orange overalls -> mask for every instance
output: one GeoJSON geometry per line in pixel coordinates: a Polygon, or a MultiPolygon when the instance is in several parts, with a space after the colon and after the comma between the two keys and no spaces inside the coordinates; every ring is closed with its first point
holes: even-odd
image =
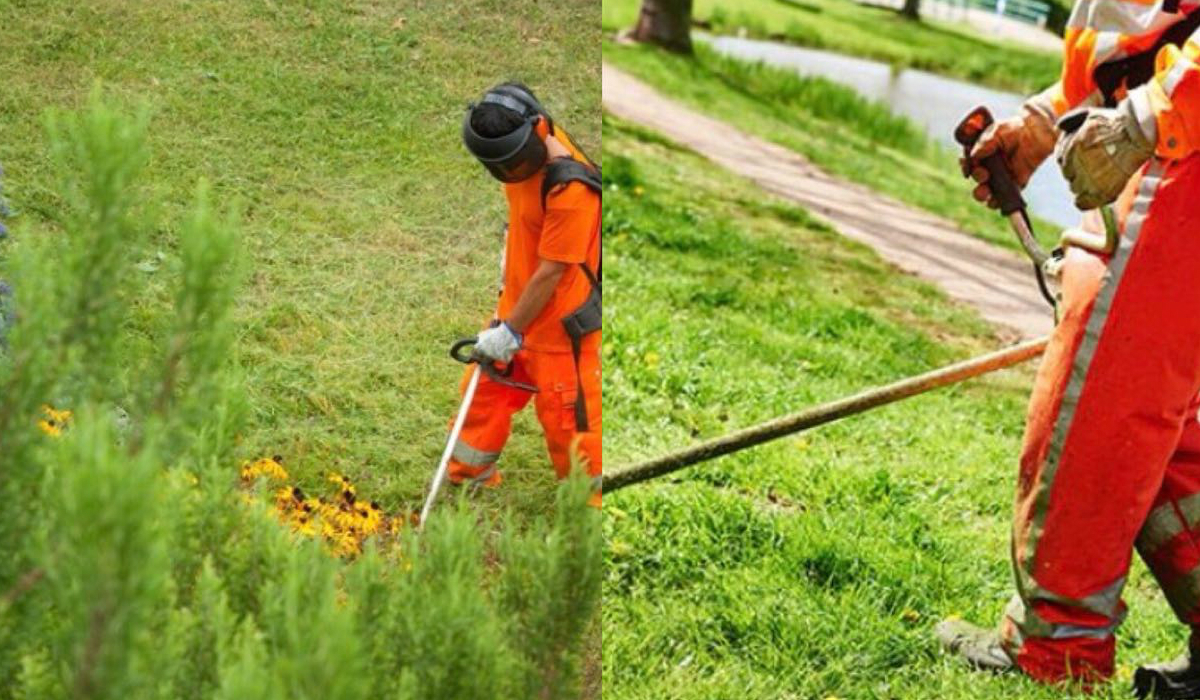
{"type": "MultiPolygon", "coordinates": [[[[1197,421],[1200,365],[1200,159],[1194,154],[1200,140],[1200,75],[1194,60],[1200,48],[1193,38],[1184,48],[1164,46],[1145,67],[1147,81],[1138,117],[1157,131],[1157,152],[1128,185],[1116,206],[1123,238],[1111,258],[1069,247],[1064,261],[1062,317],[1040,366],[1030,403],[1020,464],[1013,532],[1013,559],[1017,591],[1001,622],[1002,639],[1019,666],[1034,679],[1051,682],[1069,678],[1098,681],[1114,673],[1115,630],[1127,612],[1121,596],[1135,546],[1150,568],[1181,621],[1200,629],[1200,425],[1197,421]]],[[[1137,82],[1118,85],[1117,94],[1103,95],[1095,77],[1106,75],[1103,66],[1153,46],[1158,37],[1197,8],[1192,2],[1166,13],[1160,4],[1126,0],[1079,0],[1066,35],[1063,81],[1051,89],[1060,113],[1073,106],[1122,99],[1137,82]]]]}
{"type": "MultiPolygon", "coordinates": [[[[453,450],[448,477],[456,484],[470,479],[493,487],[502,479],[496,465],[511,430],[511,416],[533,400],[552,463],[559,478],[569,475],[573,459],[598,483],[602,472],[600,331],[584,336],[578,363],[561,319],[579,308],[592,292],[592,284],[581,264],[594,274],[599,273],[601,196],[580,182],[572,182],[549,193],[543,209],[541,194],[544,172],[521,182],[504,184],[509,210],[502,279],[503,286],[495,318],[506,319],[542,259],[569,263],[551,298],[537,318],[525,329],[522,347],[514,359],[513,380],[534,385],[540,390],[535,394],[495,382],[485,374],[481,376],[460,437],[453,450]],[[580,426],[575,404],[582,399],[586,408],[586,426],[580,426]]],[[[556,128],[556,135],[581,162],[586,159],[561,128],[556,128]]],[[[594,494],[591,504],[600,506],[600,493],[594,494]]]]}

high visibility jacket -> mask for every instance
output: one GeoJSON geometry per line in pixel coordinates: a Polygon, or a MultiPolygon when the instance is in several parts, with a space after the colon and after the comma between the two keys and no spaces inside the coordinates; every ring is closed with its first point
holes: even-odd
{"type": "MultiPolygon", "coordinates": [[[[542,196],[544,170],[532,178],[503,186],[509,206],[508,230],[503,269],[503,285],[497,313],[502,320],[508,316],[542,259],[570,264],[542,312],[524,330],[524,347],[530,350],[544,352],[572,352],[572,344],[560,320],[577,309],[587,300],[593,286],[580,265],[595,273],[600,265],[599,227],[601,206],[600,195],[581,183],[573,182],[548,194],[544,202],[542,196]]],[[[557,127],[556,135],[577,161],[587,160],[562,127],[557,127]]],[[[590,351],[599,346],[600,334],[594,333],[583,340],[583,350],[590,351]]]]}
{"type": "Polygon", "coordinates": [[[1166,159],[1182,159],[1200,147],[1200,33],[1196,28],[1200,23],[1200,3],[1190,0],[1179,2],[1172,0],[1078,0],[1068,21],[1064,39],[1064,62],[1061,80],[1047,91],[1058,116],[1077,106],[1096,106],[1116,103],[1144,83],[1146,88],[1133,93],[1135,111],[1146,132],[1156,135],[1156,154],[1166,159]],[[1184,44],[1180,48],[1167,40],[1184,44]]]}

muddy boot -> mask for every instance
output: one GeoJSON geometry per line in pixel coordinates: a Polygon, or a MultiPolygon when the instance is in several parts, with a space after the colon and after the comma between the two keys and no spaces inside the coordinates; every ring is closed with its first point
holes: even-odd
{"type": "Polygon", "coordinates": [[[1133,682],[1134,695],[1138,698],[1151,698],[1169,700],[1179,700],[1200,699],[1200,640],[1194,632],[1189,644],[1189,650],[1173,660],[1139,667],[1134,673],[1133,682]]]}
{"type": "Polygon", "coordinates": [[[935,628],[935,634],[943,647],[948,653],[963,658],[973,669],[997,672],[1011,671],[1015,668],[1014,663],[1002,646],[998,632],[991,629],[983,629],[958,618],[949,618],[939,623],[935,628]]]}

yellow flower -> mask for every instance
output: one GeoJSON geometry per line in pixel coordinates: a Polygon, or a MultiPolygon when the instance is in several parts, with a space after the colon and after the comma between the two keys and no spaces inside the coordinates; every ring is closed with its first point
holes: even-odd
{"type": "Polygon", "coordinates": [[[68,410],[57,410],[48,404],[41,407],[43,418],[36,424],[43,433],[52,437],[60,437],[63,429],[67,427],[73,416],[72,412],[68,410]]]}
{"type": "Polygon", "coordinates": [[[305,516],[294,520],[292,524],[294,531],[306,536],[314,536],[316,533],[316,524],[311,517],[305,516]]]}
{"type": "Polygon", "coordinates": [[[288,474],[282,465],[282,457],[276,456],[269,458],[261,458],[257,460],[244,462],[241,468],[241,477],[243,481],[251,482],[260,477],[266,477],[271,480],[281,482],[287,482],[288,474]]]}

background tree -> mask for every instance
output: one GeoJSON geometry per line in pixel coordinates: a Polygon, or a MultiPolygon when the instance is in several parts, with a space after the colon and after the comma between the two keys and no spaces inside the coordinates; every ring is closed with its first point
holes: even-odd
{"type": "Polygon", "coordinates": [[[629,34],[630,39],[640,42],[652,43],[675,52],[689,54],[693,52],[690,37],[690,28],[692,12],[692,0],[643,0],[637,23],[629,34]]]}
{"type": "Polygon", "coordinates": [[[901,10],[901,14],[905,17],[914,20],[919,20],[920,18],[919,14],[920,0],[904,0],[904,4],[901,10]]]}

